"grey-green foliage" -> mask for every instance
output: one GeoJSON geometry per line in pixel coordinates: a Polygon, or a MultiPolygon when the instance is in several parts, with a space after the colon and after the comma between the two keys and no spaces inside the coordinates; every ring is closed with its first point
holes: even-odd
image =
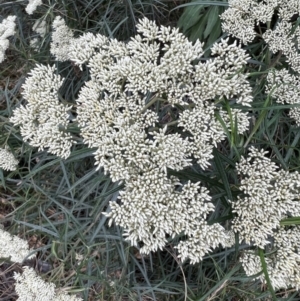
{"type": "MultiPolygon", "coordinates": [[[[218,40],[222,36],[221,21],[219,15],[223,13],[225,9],[228,5],[227,1],[208,1],[194,0],[189,3],[178,7],[184,7],[184,11],[180,17],[178,21],[177,25],[188,38],[192,41],[194,41],[198,39],[205,43],[203,48],[208,50],[212,44],[218,40]]],[[[205,54],[208,55],[209,51],[205,54]]]]}

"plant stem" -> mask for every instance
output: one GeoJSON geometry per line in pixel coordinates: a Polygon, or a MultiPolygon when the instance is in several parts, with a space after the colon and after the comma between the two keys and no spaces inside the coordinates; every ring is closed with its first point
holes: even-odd
{"type": "Polygon", "coordinates": [[[178,124],[178,120],[174,120],[166,124],[168,126],[177,125],[178,124]]]}
{"type": "Polygon", "coordinates": [[[154,96],[145,106],[142,111],[143,114],[149,107],[153,105],[156,101],[161,100],[165,101],[166,100],[159,97],[154,96]]]}
{"type": "Polygon", "coordinates": [[[275,292],[270,279],[267,269],[267,265],[265,261],[264,254],[264,250],[260,248],[259,249],[259,254],[262,267],[265,278],[266,281],[270,292],[272,296],[272,299],[275,301],[277,300],[275,292]]]}

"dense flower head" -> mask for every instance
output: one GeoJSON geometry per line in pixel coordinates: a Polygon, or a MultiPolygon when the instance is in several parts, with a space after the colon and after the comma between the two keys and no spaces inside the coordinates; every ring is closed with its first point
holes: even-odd
{"type": "Polygon", "coordinates": [[[47,24],[45,20],[43,19],[37,19],[34,24],[33,23],[32,30],[37,34],[34,34],[34,36],[30,41],[30,46],[36,51],[38,51],[41,45],[43,40],[42,40],[45,36],[47,32],[47,24]]]}
{"type": "Polygon", "coordinates": [[[45,35],[47,31],[47,24],[45,20],[41,19],[37,19],[33,25],[32,30],[39,34],[41,37],[45,37],[45,35]]]}
{"type": "Polygon", "coordinates": [[[16,170],[19,162],[18,161],[7,147],[4,149],[0,148],[0,168],[4,169],[2,170],[7,170],[12,171],[16,170]]]}
{"type": "Polygon", "coordinates": [[[253,147],[251,147],[247,158],[242,157],[241,161],[237,166],[237,172],[242,176],[240,189],[246,196],[239,196],[237,201],[232,203],[233,211],[238,215],[234,218],[232,230],[238,233],[241,241],[245,240],[245,242],[262,248],[269,244],[274,232],[280,225],[280,220],[287,216],[300,216],[300,200],[299,196],[300,182],[300,174],[296,172],[291,173],[287,171],[281,170],[266,156],[267,152],[263,150],[259,151],[253,147]]]}
{"type": "Polygon", "coordinates": [[[55,56],[56,59],[62,61],[68,60],[69,54],[69,48],[70,42],[73,38],[73,32],[69,29],[65,23],[65,21],[59,16],[54,19],[52,26],[53,27],[52,40],[50,47],[50,53],[55,56]]]}
{"type": "Polygon", "coordinates": [[[4,61],[5,56],[5,52],[6,50],[9,46],[9,41],[8,39],[9,37],[14,35],[15,33],[15,29],[16,23],[15,25],[16,16],[8,16],[7,18],[3,19],[1,23],[0,24],[0,63],[4,61]]]}
{"type": "Polygon", "coordinates": [[[54,74],[56,67],[37,65],[31,72],[29,77],[23,85],[23,95],[27,102],[26,106],[22,105],[13,111],[13,115],[10,120],[16,125],[20,126],[22,138],[26,141],[28,141],[31,146],[38,147],[40,151],[46,149],[51,153],[66,159],[70,154],[70,148],[72,145],[72,136],[67,132],[67,128],[69,121],[69,111],[71,107],[62,104],[58,99],[58,90],[62,84],[63,80],[59,75],[54,74]]]}
{"type": "MultiPolygon", "coordinates": [[[[127,44],[98,35],[87,34],[72,40],[69,47],[69,58],[77,64],[86,63],[90,70],[91,79],[81,90],[78,100],[78,121],[84,141],[91,146],[98,148],[96,155],[97,165],[104,167],[105,171],[111,172],[111,168],[119,172],[118,178],[113,175],[114,180],[125,180],[132,171],[132,165],[152,166],[155,148],[150,145],[155,143],[156,136],[148,129],[157,126],[164,118],[168,121],[167,115],[160,118],[151,104],[163,102],[169,107],[182,106],[177,119],[179,127],[186,131],[188,138],[183,140],[178,136],[177,150],[171,153],[179,153],[186,149],[182,155],[185,159],[190,155],[195,156],[202,167],[207,167],[212,156],[212,147],[225,138],[225,132],[215,115],[216,111],[221,111],[224,118],[228,121],[228,113],[215,105],[214,99],[219,98],[235,99],[236,103],[243,105],[249,105],[252,99],[250,86],[245,76],[237,73],[245,64],[248,58],[245,52],[237,44],[230,45],[224,40],[212,47],[213,58],[204,62],[199,61],[203,52],[201,43],[198,41],[194,44],[175,29],[156,26],[154,22],[144,19],[137,26],[139,34],[132,38],[127,44]],[[145,160],[128,154],[126,150],[130,148],[145,160]],[[195,127],[191,116],[197,119],[199,127],[195,127]]],[[[247,115],[239,110],[237,121],[241,121],[240,134],[248,128],[247,115]]],[[[187,160],[183,165],[179,164],[175,169],[179,169],[188,165],[187,160]]],[[[174,164],[166,164],[164,168],[174,168],[174,164]]]]}
{"type": "MultiPolygon", "coordinates": [[[[294,105],[300,105],[300,88],[299,84],[300,84],[299,76],[290,73],[290,71],[286,69],[276,70],[276,69],[270,71],[267,76],[266,93],[269,93],[271,97],[275,99],[278,103],[294,105]]],[[[297,125],[300,126],[300,107],[292,106],[289,111],[289,116],[294,119],[297,125]]]]}
{"type": "Polygon", "coordinates": [[[35,256],[34,254],[29,256],[30,252],[29,247],[27,241],[22,239],[17,236],[9,234],[8,232],[3,230],[0,227],[0,258],[10,258],[11,261],[14,262],[22,263],[25,258],[31,258],[35,256]]]}
{"type": "Polygon", "coordinates": [[[23,274],[18,273],[14,273],[14,279],[16,280],[15,289],[19,297],[17,300],[20,301],[82,301],[82,299],[78,298],[74,295],[69,295],[63,292],[57,292],[55,288],[56,288],[55,284],[46,282],[40,277],[36,273],[33,269],[27,266],[23,266],[23,274]]]}
{"type": "Polygon", "coordinates": [[[27,13],[27,14],[31,15],[36,11],[37,7],[43,4],[42,1],[43,0],[29,0],[29,2],[26,7],[25,10],[27,13]]]}
{"type": "MultiPolygon", "coordinates": [[[[275,290],[282,289],[286,289],[290,287],[300,289],[300,263],[299,244],[300,226],[291,226],[289,227],[280,227],[274,234],[274,243],[271,249],[268,250],[269,256],[265,258],[267,265],[267,271],[272,285],[275,290]]],[[[262,271],[262,267],[260,259],[258,255],[247,253],[245,253],[241,259],[242,264],[247,276],[252,276],[262,271]]],[[[260,281],[265,282],[264,274],[257,277],[260,281]]]]}
{"type": "Polygon", "coordinates": [[[268,74],[267,79],[266,92],[271,94],[272,98],[276,98],[277,102],[284,104],[284,103],[295,104],[300,103],[299,96],[300,94],[299,77],[290,73],[287,69],[283,69],[279,70],[273,69],[268,74]]]}
{"type": "Polygon", "coordinates": [[[210,213],[215,210],[209,195],[209,191],[198,183],[193,183],[189,182],[184,185],[180,184],[179,180],[174,177],[169,178],[157,169],[152,169],[143,173],[125,184],[125,189],[120,192],[121,205],[116,202],[110,202],[111,212],[105,215],[112,218],[110,224],[114,220],[116,224],[122,226],[125,230],[125,237],[133,245],[137,245],[142,241],[141,253],[147,253],[161,249],[167,244],[167,235],[173,237],[182,233],[188,237],[180,242],[177,247],[179,254],[182,260],[190,259],[192,264],[201,261],[204,255],[220,244],[224,246],[228,246],[234,243],[230,234],[219,224],[208,225],[206,220],[210,213]]]}
{"type": "MultiPolygon", "coordinates": [[[[299,104],[299,87],[300,59],[299,48],[300,40],[300,28],[297,24],[293,24],[292,17],[300,14],[300,2],[297,0],[290,1],[286,0],[265,0],[261,1],[253,0],[229,0],[229,8],[221,16],[223,30],[240,39],[246,44],[253,41],[256,36],[260,36],[267,44],[273,54],[279,53],[278,58],[282,56],[290,66],[296,74],[291,74],[287,69],[277,70],[270,70],[267,79],[266,92],[271,94],[271,96],[281,103],[294,104],[299,104]],[[264,23],[270,22],[274,16],[277,21],[273,27],[266,26],[260,26],[260,33],[256,32],[255,26],[264,23]]],[[[290,110],[289,115],[295,120],[297,125],[300,126],[300,116],[298,106],[293,106],[290,110]]]]}
{"type": "Polygon", "coordinates": [[[241,39],[244,44],[251,42],[255,39],[256,36],[261,36],[268,45],[270,50],[275,54],[280,51],[285,56],[288,63],[296,72],[300,73],[300,57],[298,47],[300,40],[300,29],[298,25],[293,31],[292,17],[300,13],[300,2],[297,0],[278,0],[274,1],[268,0],[259,1],[255,0],[229,0],[229,8],[221,15],[223,31],[227,32],[235,37],[241,39]],[[258,33],[255,29],[255,26],[263,23],[271,22],[273,16],[277,16],[278,20],[273,28],[269,28],[263,32],[262,26],[261,28],[262,32],[258,33]]]}
{"type": "Polygon", "coordinates": [[[270,50],[274,53],[281,51],[285,56],[287,61],[291,68],[299,74],[300,72],[300,56],[299,52],[298,47],[300,40],[300,29],[298,26],[293,32],[293,27],[292,23],[286,21],[282,21],[277,24],[274,30],[268,29],[263,35],[264,40],[268,43],[270,50]]]}
{"type": "Polygon", "coordinates": [[[194,157],[202,168],[206,168],[210,163],[214,146],[226,137],[222,123],[216,118],[216,114],[220,115],[229,131],[233,130],[231,119],[237,121],[238,133],[242,133],[249,128],[248,116],[240,109],[224,110],[222,105],[215,104],[229,101],[237,106],[248,106],[252,103],[251,88],[244,74],[239,73],[249,58],[245,51],[236,43],[229,45],[229,40],[223,40],[211,47],[212,59],[202,60],[203,50],[200,40],[192,43],[177,29],[157,25],[152,21],[145,18],[139,21],[136,34],[127,44],[98,34],[87,33],[75,38],[61,18],[56,18],[54,26],[56,30],[52,38],[52,53],[60,60],[68,59],[80,66],[86,64],[90,72],[90,78],[81,89],[77,102],[77,121],[81,130],[81,135],[88,146],[96,148],[95,157],[98,168],[102,167],[114,181],[123,181],[126,187],[120,194],[120,202],[111,202],[111,212],[107,214],[117,224],[124,227],[126,237],[133,245],[142,244],[141,252],[146,253],[165,247],[167,235],[175,236],[184,233],[188,238],[177,246],[182,260],[190,258],[193,263],[201,260],[206,253],[221,243],[224,247],[233,238],[221,225],[208,225],[206,220],[214,207],[206,190],[197,183],[188,183],[182,186],[177,179],[169,179],[167,169],[179,171],[191,165],[194,157]],[[174,117],[166,112],[174,109],[174,117]]]}
{"type": "MultiPolygon", "coordinates": [[[[246,44],[254,40],[257,35],[254,27],[260,23],[266,23],[271,21],[273,16],[277,14],[279,18],[284,24],[290,20],[295,15],[299,14],[300,10],[300,5],[298,0],[264,0],[260,1],[256,0],[228,0],[229,8],[220,16],[222,21],[222,30],[240,39],[246,44]]],[[[280,21],[278,26],[281,26],[280,21]]],[[[278,41],[281,39],[278,36],[278,41]]]]}

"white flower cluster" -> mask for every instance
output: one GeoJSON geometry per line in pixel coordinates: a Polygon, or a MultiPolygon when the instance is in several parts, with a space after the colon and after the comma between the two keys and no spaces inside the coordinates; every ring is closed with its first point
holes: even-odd
{"type": "Polygon", "coordinates": [[[41,42],[41,38],[44,38],[46,34],[47,30],[47,26],[46,21],[41,19],[37,19],[34,24],[32,28],[32,30],[38,34],[38,36],[36,36],[32,39],[30,41],[30,45],[34,50],[38,51],[39,47],[40,49],[41,42]]]}
{"type": "MultiPolygon", "coordinates": [[[[82,136],[89,146],[98,148],[96,155],[97,164],[110,172],[114,180],[128,179],[131,173],[157,163],[158,156],[153,156],[158,144],[156,136],[146,131],[150,126],[154,126],[158,121],[158,115],[150,104],[161,101],[170,106],[181,105],[184,109],[179,113],[178,126],[188,133],[190,139],[183,139],[177,136],[178,143],[173,146],[179,148],[171,152],[182,159],[173,161],[179,163],[168,165],[164,164],[163,168],[169,167],[178,170],[189,165],[188,156],[192,154],[203,168],[207,167],[212,156],[212,147],[225,138],[225,132],[215,115],[218,110],[213,100],[225,97],[243,105],[249,105],[252,100],[251,89],[245,75],[237,74],[248,58],[244,51],[236,44],[230,45],[224,40],[212,47],[212,54],[217,57],[206,61],[194,63],[201,57],[203,51],[199,41],[192,45],[178,30],[156,25],[147,19],[142,19],[137,27],[139,34],[127,44],[98,35],[86,34],[71,43],[69,56],[76,64],[88,63],[91,73],[91,79],[80,92],[78,103],[78,122],[82,129],[82,136]]],[[[239,129],[247,129],[249,124],[247,115],[239,110],[238,117],[239,129]]],[[[221,114],[226,120],[226,111],[221,114]]],[[[168,161],[171,161],[169,148],[168,161]]],[[[160,162],[167,162],[162,157],[160,162]]],[[[164,149],[162,144],[159,148],[164,149]]],[[[161,157],[163,152],[159,151],[161,157]]]]}
{"type": "Polygon", "coordinates": [[[73,40],[73,32],[67,26],[62,18],[58,16],[54,20],[52,26],[53,27],[52,40],[50,47],[50,53],[55,56],[56,59],[60,61],[65,61],[69,59],[69,49],[70,45],[73,40]]]}
{"type": "Polygon", "coordinates": [[[16,26],[15,22],[16,16],[8,16],[5,20],[4,18],[1,24],[0,22],[0,63],[4,61],[5,56],[5,52],[6,50],[9,46],[9,42],[8,37],[13,36],[15,33],[15,26],[16,26]]]}
{"type": "Polygon", "coordinates": [[[299,77],[295,75],[290,74],[288,70],[284,69],[278,70],[274,69],[268,73],[267,80],[266,92],[271,94],[271,96],[275,98],[280,103],[296,104],[300,102],[299,95],[300,97],[300,84],[299,77]]]}
{"type": "Polygon", "coordinates": [[[70,148],[72,145],[72,137],[67,131],[67,127],[69,123],[69,116],[68,112],[71,108],[61,103],[58,99],[58,90],[62,84],[63,80],[59,75],[54,74],[55,67],[39,65],[31,71],[29,79],[28,77],[23,86],[23,95],[27,102],[27,106],[21,106],[13,111],[13,115],[10,120],[16,125],[20,125],[21,134],[24,140],[29,142],[30,146],[37,147],[41,150],[48,149],[49,152],[66,159],[70,154],[70,148]]]}
{"type": "Polygon", "coordinates": [[[229,33],[234,36],[242,40],[243,43],[246,44],[252,41],[256,37],[256,33],[254,29],[255,27],[255,20],[251,13],[250,13],[255,5],[257,5],[257,1],[245,0],[228,0],[229,7],[224,13],[220,15],[222,22],[222,30],[229,33]]]}
{"type": "MultiPolygon", "coordinates": [[[[267,266],[267,271],[272,285],[275,290],[280,289],[286,289],[290,287],[296,288],[298,291],[300,288],[300,244],[299,240],[300,234],[300,226],[291,226],[287,229],[281,227],[274,234],[274,244],[273,249],[268,253],[272,254],[265,258],[267,266]]],[[[262,268],[259,256],[254,254],[245,254],[241,259],[242,264],[247,276],[252,276],[261,272],[262,268]]],[[[257,277],[261,282],[265,282],[264,274],[257,277]]]]}
{"type": "Polygon", "coordinates": [[[33,14],[35,10],[36,10],[38,6],[42,5],[42,0],[29,0],[29,2],[26,7],[25,10],[29,15],[33,14]]]}
{"type": "Polygon", "coordinates": [[[10,258],[11,261],[14,262],[22,263],[23,261],[26,257],[29,259],[36,256],[34,254],[28,257],[26,256],[28,256],[30,252],[27,241],[22,239],[17,236],[14,236],[10,235],[7,231],[5,231],[0,228],[0,258],[10,258]]]}
{"type": "MultiPolygon", "coordinates": [[[[222,21],[222,27],[223,31],[227,32],[236,37],[242,40],[244,44],[246,44],[253,41],[257,34],[254,27],[260,23],[266,23],[272,20],[273,15],[277,13],[280,20],[282,20],[276,25],[279,27],[285,27],[293,16],[300,13],[300,4],[298,0],[264,0],[260,1],[256,0],[228,0],[229,8],[220,17],[222,21]]],[[[271,34],[276,39],[276,43],[273,43],[274,47],[279,43],[287,47],[290,43],[280,36],[279,32],[275,33],[275,30],[272,34],[272,30],[268,30],[263,36],[266,41],[271,34]]]]}
{"type": "Polygon", "coordinates": [[[32,268],[25,266],[22,274],[18,273],[14,273],[14,279],[16,280],[15,289],[19,297],[17,300],[20,301],[82,301],[82,299],[78,298],[74,295],[69,295],[63,292],[55,292],[55,284],[46,282],[36,274],[36,272],[32,268]]]}
{"type": "Polygon", "coordinates": [[[286,58],[291,67],[297,72],[300,73],[300,57],[298,45],[300,44],[300,29],[298,25],[293,31],[293,25],[291,22],[291,18],[300,13],[300,2],[297,0],[264,0],[259,2],[256,0],[229,0],[229,8],[221,15],[223,31],[227,32],[240,39],[246,44],[254,40],[257,34],[255,30],[255,25],[258,25],[260,22],[265,23],[270,22],[273,16],[277,15],[279,19],[275,26],[275,28],[266,30],[262,35],[262,37],[268,45],[270,50],[274,53],[281,51],[286,58]]]}
{"type": "Polygon", "coordinates": [[[34,24],[32,28],[32,30],[39,34],[42,37],[44,37],[47,31],[47,25],[45,20],[37,19],[34,24]]]}
{"type": "MultiPolygon", "coordinates": [[[[179,242],[178,249],[182,259],[190,258],[193,263],[201,260],[205,253],[220,244],[227,245],[231,236],[219,225],[207,225],[206,218],[214,207],[206,189],[190,182],[181,187],[177,178],[168,178],[166,169],[181,170],[191,164],[191,156],[195,157],[203,168],[207,167],[211,158],[213,146],[225,138],[225,132],[214,114],[220,110],[225,123],[230,123],[229,113],[216,106],[214,100],[232,100],[241,105],[250,105],[252,100],[250,87],[245,75],[239,74],[239,70],[244,66],[248,58],[244,50],[235,44],[230,45],[224,40],[212,47],[213,60],[200,61],[203,50],[200,42],[192,43],[177,30],[157,25],[147,19],[142,19],[137,26],[138,34],[127,43],[109,39],[101,35],[85,34],[79,38],[69,39],[69,45],[59,53],[61,48],[56,38],[54,47],[57,51],[55,55],[63,60],[67,57],[77,64],[87,63],[91,78],[80,91],[77,110],[77,120],[81,129],[81,134],[88,146],[97,148],[95,155],[97,165],[109,173],[114,181],[125,181],[125,188],[120,194],[120,204],[114,202],[110,203],[112,211],[107,215],[119,225],[125,228],[127,239],[134,245],[142,241],[141,253],[149,253],[165,246],[167,235],[173,236],[183,233],[188,237],[186,241],[179,242]],[[170,117],[155,111],[156,105],[160,102],[169,107],[181,106],[176,121],[186,136],[173,132],[171,127],[162,123],[170,117]]],[[[239,134],[247,130],[249,124],[247,115],[241,111],[233,109],[231,113],[233,120],[237,120],[239,134]]],[[[62,35],[71,37],[60,18],[56,21],[61,23],[62,35]]]]}
{"type": "MultiPolygon", "coordinates": [[[[229,8],[220,16],[222,20],[222,26],[223,30],[242,40],[246,44],[253,41],[257,34],[254,27],[260,23],[266,23],[271,21],[275,15],[278,19],[274,27],[266,30],[261,36],[274,54],[280,51],[285,57],[288,63],[294,71],[300,74],[300,56],[299,52],[300,38],[300,28],[291,22],[291,18],[300,14],[300,2],[297,0],[265,0],[261,1],[253,0],[229,0],[229,8]]],[[[291,74],[285,69],[284,69],[282,70],[271,70],[267,79],[267,93],[272,92],[272,97],[276,98],[281,103],[285,102],[289,104],[299,104],[299,77],[291,74]]],[[[296,122],[300,127],[300,111],[299,107],[292,107],[289,114],[296,122]]]]}
{"type": "MultiPolygon", "coordinates": [[[[292,35],[292,30],[293,26],[291,22],[283,21],[279,22],[274,30],[269,29],[265,32],[263,36],[264,40],[268,43],[270,50],[274,53],[281,51],[285,56],[288,62],[292,69],[298,73],[300,73],[300,56],[298,46],[300,42],[300,28],[297,27],[292,35]]],[[[300,9],[298,9],[298,14],[300,11],[300,9]]]]}
{"type": "Polygon", "coordinates": [[[244,192],[245,196],[239,196],[237,201],[232,204],[233,210],[237,215],[233,220],[233,231],[239,233],[240,240],[245,242],[262,248],[270,243],[270,238],[274,236],[274,232],[280,225],[280,221],[287,216],[300,216],[300,201],[299,197],[300,179],[300,175],[297,171],[292,173],[282,170],[277,171],[277,167],[270,159],[265,156],[266,152],[262,150],[260,151],[251,146],[247,159],[243,157],[237,167],[237,172],[242,176],[240,190],[244,192]]]}
{"type": "Polygon", "coordinates": [[[0,168],[4,169],[5,170],[13,171],[17,169],[18,163],[19,163],[17,159],[15,159],[14,155],[6,148],[4,149],[0,148],[0,168]]]}
{"type": "Polygon", "coordinates": [[[229,113],[222,111],[220,111],[220,115],[222,118],[225,124],[227,129],[230,131],[234,130],[235,124],[237,125],[237,132],[238,134],[242,134],[246,132],[249,128],[250,122],[249,123],[249,118],[242,110],[238,109],[231,109],[229,113]]]}
{"type": "Polygon", "coordinates": [[[299,76],[291,74],[289,72],[286,68],[281,70],[272,70],[269,72],[267,77],[266,92],[270,93],[271,97],[275,98],[277,102],[289,104],[294,105],[299,105],[299,106],[293,106],[289,112],[289,116],[294,119],[297,125],[300,126],[300,85],[300,81],[299,76]]]}
{"type": "MultiPolygon", "coordinates": [[[[164,246],[166,242],[166,235],[173,236],[183,232],[189,239],[180,242],[178,249],[182,259],[190,258],[193,263],[201,260],[205,253],[220,244],[226,245],[231,236],[219,225],[208,226],[205,220],[210,211],[214,208],[205,189],[196,184],[189,183],[178,190],[176,186],[178,179],[168,179],[166,175],[167,168],[178,170],[190,165],[190,154],[194,155],[202,167],[206,167],[212,156],[213,145],[225,138],[224,131],[214,115],[217,108],[211,100],[218,97],[236,98],[236,102],[247,106],[252,101],[250,88],[245,76],[235,74],[243,67],[248,57],[236,44],[229,46],[226,40],[212,47],[212,53],[216,57],[203,63],[192,64],[202,56],[202,47],[198,41],[194,45],[175,29],[157,26],[145,18],[138,25],[139,34],[126,44],[98,35],[88,34],[74,40],[70,47],[70,59],[79,64],[88,62],[92,79],[82,90],[78,100],[78,121],[82,129],[82,135],[89,146],[98,148],[95,156],[98,164],[111,174],[113,180],[125,180],[125,190],[120,193],[121,204],[111,203],[112,212],[108,215],[125,228],[127,238],[133,245],[142,240],[143,244],[141,252],[148,253],[164,246]],[[168,104],[185,106],[187,109],[180,113],[178,125],[190,134],[192,139],[183,139],[177,134],[167,133],[167,126],[159,131],[149,131],[149,127],[160,121],[150,106],[157,99],[162,98],[165,93],[168,104]]],[[[237,109],[231,113],[237,117],[240,134],[248,128],[248,116],[237,109]]],[[[226,111],[220,111],[227,125],[230,119],[226,111]]]]}
{"type": "Polygon", "coordinates": [[[110,224],[113,220],[125,229],[125,237],[135,246],[140,240],[143,246],[140,250],[141,253],[147,253],[161,249],[166,245],[167,241],[166,236],[174,236],[183,233],[187,236],[187,240],[182,240],[177,247],[179,254],[182,260],[190,259],[192,264],[201,261],[204,255],[211,250],[221,244],[225,247],[231,244],[232,240],[230,234],[226,232],[222,226],[218,224],[208,225],[206,221],[207,216],[214,210],[214,206],[206,188],[201,187],[199,183],[193,183],[189,182],[180,189],[176,189],[180,184],[177,178],[173,178],[169,179],[157,169],[153,169],[148,171],[144,171],[142,175],[137,175],[132,181],[126,182],[125,189],[120,192],[121,205],[114,201],[110,203],[112,211],[107,216],[111,217],[110,224]]]}

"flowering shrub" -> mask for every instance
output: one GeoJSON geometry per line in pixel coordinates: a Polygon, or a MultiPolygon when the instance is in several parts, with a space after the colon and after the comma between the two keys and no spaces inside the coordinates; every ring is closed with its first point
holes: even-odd
{"type": "MultiPolygon", "coordinates": [[[[77,120],[81,128],[82,137],[89,146],[99,148],[95,154],[97,165],[104,167],[105,171],[109,172],[114,180],[129,180],[131,174],[135,174],[146,167],[156,166],[165,171],[167,167],[179,170],[191,164],[186,158],[192,154],[203,168],[207,167],[212,156],[212,147],[225,138],[225,132],[215,115],[220,109],[225,120],[228,113],[214,103],[214,99],[235,99],[238,104],[249,105],[252,100],[250,87],[244,75],[235,74],[246,63],[247,55],[236,45],[229,46],[225,40],[211,48],[216,59],[193,65],[193,61],[201,57],[202,49],[199,41],[194,45],[174,29],[156,27],[151,21],[143,20],[137,28],[141,33],[131,40],[128,45],[108,40],[101,36],[84,36],[73,42],[71,57],[77,63],[88,62],[92,78],[81,90],[78,100],[77,120]],[[180,106],[178,122],[178,127],[187,132],[185,140],[177,136],[166,136],[167,128],[155,135],[155,124],[159,122],[157,113],[153,111],[153,104],[160,102],[173,106],[180,106]],[[168,158],[164,158],[161,149],[168,149],[170,145],[169,139],[177,142],[172,145],[178,149],[168,150],[168,158]],[[92,39],[90,51],[85,51],[85,59],[81,50],[81,44],[88,45],[86,39],[92,39]],[[95,48],[100,49],[99,53],[92,53],[95,48]],[[127,142],[128,146],[124,144],[124,137],[128,137],[127,142]]],[[[240,122],[237,126],[246,130],[249,124],[246,114],[240,111],[232,111],[240,122]]]]}
{"type": "MultiPolygon", "coordinates": [[[[178,30],[156,25],[147,19],[141,20],[137,26],[138,34],[127,43],[112,40],[100,35],[85,34],[77,38],[72,38],[72,32],[65,25],[60,17],[54,21],[54,31],[51,52],[60,60],[70,59],[77,64],[87,64],[91,78],[80,91],[77,103],[77,121],[81,129],[81,135],[89,147],[96,147],[95,157],[98,168],[104,167],[105,172],[109,172],[114,181],[125,181],[125,189],[120,192],[121,204],[111,203],[111,212],[106,215],[125,228],[125,235],[132,245],[143,242],[142,253],[148,253],[166,245],[166,235],[176,236],[183,232],[189,239],[179,244],[178,249],[183,259],[190,257],[193,263],[201,260],[205,253],[219,244],[228,245],[229,237],[220,224],[207,226],[206,218],[213,209],[207,189],[200,187],[200,183],[188,183],[179,189],[179,179],[167,177],[167,168],[179,171],[191,165],[192,155],[203,168],[209,167],[209,160],[213,158],[212,151],[214,146],[226,137],[224,128],[215,116],[218,112],[230,132],[230,114],[236,118],[239,133],[246,131],[249,125],[247,114],[238,109],[227,112],[221,106],[216,104],[216,99],[225,103],[232,99],[237,104],[249,106],[252,100],[250,87],[245,75],[238,72],[245,64],[248,58],[245,52],[237,44],[230,45],[224,40],[212,47],[212,53],[215,57],[205,62],[200,61],[203,51],[200,41],[192,45],[178,30]],[[155,107],[160,104],[177,108],[178,116],[174,121],[164,114],[161,119],[155,107]],[[173,133],[175,128],[170,125],[174,122],[178,124],[178,128],[184,134],[173,133]]],[[[39,66],[34,69],[24,85],[24,96],[28,103],[27,107],[18,108],[11,119],[14,124],[21,125],[22,136],[32,145],[41,149],[48,147],[51,153],[67,158],[70,153],[71,137],[66,133],[68,108],[58,102],[56,93],[61,84],[60,78],[53,74],[54,68],[39,66]]]]}
{"type": "MultiPolygon", "coordinates": [[[[299,290],[299,202],[300,180],[297,154],[300,136],[295,125],[289,125],[283,108],[289,108],[289,114],[299,127],[299,30],[298,25],[299,3],[295,1],[244,1],[229,0],[229,8],[221,16],[223,30],[241,41],[221,37],[207,50],[198,39],[194,44],[177,29],[157,24],[147,18],[140,19],[133,37],[126,42],[100,34],[70,28],[62,17],[51,18],[59,12],[70,22],[80,9],[70,12],[66,0],[63,6],[57,1],[44,5],[39,1],[29,1],[27,12],[31,15],[39,7],[47,13],[35,20],[27,15],[29,27],[37,34],[26,39],[26,45],[31,45],[31,53],[23,55],[27,63],[36,60],[50,49],[42,49],[49,42],[47,32],[52,23],[49,65],[36,64],[22,86],[23,103],[1,111],[1,135],[0,167],[5,170],[19,170],[15,173],[0,172],[0,183],[3,187],[3,205],[13,199],[12,220],[20,212],[18,225],[45,234],[46,252],[55,258],[55,269],[71,283],[88,284],[91,291],[99,289],[103,300],[115,294],[124,297],[122,288],[127,285],[125,299],[135,299],[150,288],[152,279],[147,279],[149,270],[159,290],[167,291],[168,276],[178,278],[173,259],[179,262],[183,273],[205,275],[217,272],[215,280],[219,281],[219,269],[235,271],[230,262],[233,251],[247,248],[240,260],[246,274],[277,290],[293,287],[299,290]],[[18,134],[8,122],[19,128],[23,140],[40,151],[45,150],[63,159],[49,157],[46,152],[41,155],[21,144],[18,134]],[[218,247],[226,248],[212,254],[213,268],[203,260],[207,254],[218,247]],[[121,227],[125,238],[134,248],[125,248],[116,225],[121,227]],[[276,165],[272,155],[264,149],[272,149],[282,166],[276,165]],[[103,295],[105,281],[114,293],[103,295]],[[118,251],[121,273],[113,262],[118,251]],[[165,273],[164,262],[172,262],[172,267],[165,273]],[[24,155],[19,162],[13,157],[15,153],[24,155]],[[139,277],[147,280],[140,286],[136,285],[139,277]],[[167,251],[153,256],[148,254],[159,250],[167,251]],[[153,270],[159,260],[161,270],[153,270]],[[19,204],[24,193],[24,204],[15,208],[19,204]],[[40,181],[41,185],[35,185],[35,175],[40,181]],[[19,148],[9,150],[7,144],[19,148]],[[99,247],[105,239],[106,248],[99,247]],[[95,281],[101,281],[100,290],[95,281]],[[143,261],[143,271],[139,261],[143,261]]],[[[55,285],[45,282],[26,266],[22,275],[15,274],[16,288],[21,300],[66,300],[73,298],[55,291],[55,285]],[[37,286],[42,287],[44,293],[38,296],[37,286]]],[[[206,21],[219,10],[206,9],[208,4],[201,5],[187,22],[186,29],[190,26],[205,28],[201,34],[208,41],[218,39],[208,33],[220,20],[206,21]],[[201,13],[201,22],[195,21],[197,12],[201,13]]],[[[2,21],[3,45],[8,45],[8,38],[14,31],[15,16],[2,21]]],[[[3,233],[4,240],[16,243],[22,254],[10,257],[20,263],[29,251],[26,246],[3,233]]],[[[5,102],[17,99],[6,85],[5,102]]],[[[201,298],[212,300],[216,292],[209,296],[197,288],[201,298]]],[[[85,18],[86,29],[95,24],[85,18]]],[[[193,290],[183,276],[185,288],[193,290]]],[[[229,275],[221,286],[225,290],[229,275]]],[[[5,248],[1,256],[8,256],[5,248]]],[[[95,298],[85,295],[86,300],[95,298]]]]}

